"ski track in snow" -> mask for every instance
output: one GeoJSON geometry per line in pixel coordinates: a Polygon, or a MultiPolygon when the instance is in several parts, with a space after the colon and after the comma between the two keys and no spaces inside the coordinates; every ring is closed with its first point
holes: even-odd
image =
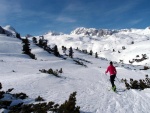
{"type": "MultiPolygon", "coordinates": [[[[16,38],[11,39],[16,41],[15,43],[11,43],[10,38],[11,37],[0,36],[0,45],[4,41],[9,44],[12,48],[11,49],[12,53],[10,54],[7,50],[6,46],[2,45],[0,51],[0,82],[2,82],[3,87],[5,90],[11,88],[15,88],[12,92],[24,92],[29,96],[31,100],[36,97],[40,95],[47,101],[53,101],[57,103],[61,104],[67,100],[71,92],[77,91],[77,105],[80,106],[81,113],[150,113],[150,92],[147,88],[144,91],[132,90],[121,91],[125,89],[124,83],[121,83],[116,79],[115,83],[119,91],[119,95],[112,91],[108,91],[111,87],[109,80],[109,75],[105,75],[105,70],[109,63],[107,60],[95,59],[94,56],[91,56],[75,51],[74,57],[77,58],[84,59],[91,62],[91,63],[86,62],[82,60],[81,61],[88,66],[86,68],[80,65],[76,65],[74,61],[69,57],[65,60],[56,57],[52,54],[48,53],[42,49],[32,44],[31,45],[33,53],[37,56],[37,60],[31,60],[28,56],[21,54],[21,50],[17,48],[22,46],[20,41],[16,38]],[[50,69],[48,68],[57,69],[63,68],[63,73],[61,74],[62,78],[57,78],[51,75],[46,74],[39,72],[39,69],[50,69]],[[13,69],[16,72],[12,72],[13,69]]],[[[136,78],[144,78],[144,73],[141,77],[141,71],[134,71],[126,69],[122,67],[117,67],[118,72],[117,76],[119,80],[124,77],[128,79],[132,76],[136,78]]]]}

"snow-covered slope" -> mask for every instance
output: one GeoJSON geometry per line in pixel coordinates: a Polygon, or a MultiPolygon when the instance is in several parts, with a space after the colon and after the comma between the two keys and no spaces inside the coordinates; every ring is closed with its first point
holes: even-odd
{"type": "Polygon", "coordinates": [[[53,36],[50,34],[48,34],[44,35],[44,38],[48,40],[48,44],[50,45],[53,44],[57,44],[61,49],[61,46],[65,46],[69,48],[70,47],[77,48],[77,47],[81,50],[87,50],[88,52],[91,50],[95,53],[97,52],[100,57],[104,57],[110,60],[119,62],[122,61],[125,63],[129,64],[130,61],[134,61],[133,64],[136,65],[150,65],[150,59],[149,61],[150,55],[150,44],[149,46],[150,40],[150,30],[148,26],[146,29],[124,29],[116,31],[113,33],[109,33],[109,36],[106,32],[107,35],[102,35],[98,36],[98,30],[94,29],[78,28],[76,30],[72,31],[70,35],[66,35],[66,34],[57,36],[53,36]],[[146,54],[147,58],[147,59],[140,62],[137,62],[133,60],[135,59],[140,59],[142,58],[142,54],[146,54]],[[90,35],[84,34],[88,31],[90,35]]]}
{"type": "MultiPolygon", "coordinates": [[[[120,83],[120,79],[124,78],[128,79],[132,78],[137,79],[145,78],[146,74],[150,75],[150,70],[139,70],[140,66],[124,65],[117,63],[113,64],[117,67],[117,78],[115,82],[118,90],[120,90],[119,94],[107,90],[111,87],[109,80],[109,75],[105,75],[105,71],[110,62],[102,58],[97,59],[93,56],[87,55],[74,50],[74,59],[69,58],[69,57],[65,60],[48,53],[31,42],[31,52],[35,54],[38,60],[34,60],[22,53],[22,45],[20,40],[16,38],[10,37],[0,34],[0,81],[2,84],[4,90],[11,88],[15,88],[14,93],[23,92],[27,94],[30,98],[24,101],[28,103],[34,102],[33,99],[40,95],[42,97],[47,101],[53,101],[60,104],[64,103],[64,102],[72,92],[77,91],[77,105],[80,106],[81,113],[142,113],[149,113],[150,109],[150,90],[146,89],[142,91],[134,90],[128,90],[124,91],[125,88],[124,83],[120,83]],[[58,78],[48,74],[42,73],[38,70],[43,69],[50,69],[48,68],[57,69],[63,68],[62,78],[58,78]],[[78,60],[76,59],[80,59],[87,67],[75,64],[74,60],[78,60]]],[[[132,57],[131,55],[136,53],[131,53],[131,52],[142,49],[141,52],[147,52],[149,48],[147,37],[149,38],[149,35],[143,36],[139,34],[135,35],[132,32],[130,36],[124,33],[122,33],[113,35],[105,37],[93,37],[78,35],[72,35],[52,36],[47,34],[44,37],[49,40],[48,45],[55,44],[59,45],[59,50],[60,54],[63,54],[60,48],[63,45],[69,47],[71,46],[75,48],[78,47],[81,49],[91,49],[94,51],[100,50],[103,52],[99,52],[99,56],[104,56],[111,59],[110,54],[114,60],[118,59],[123,58],[123,52],[127,57],[132,57]],[[110,51],[116,46],[115,50],[120,50],[121,53],[120,56],[117,52],[113,53],[110,51]],[[123,44],[127,49],[121,51],[120,49],[123,44]],[[138,40],[134,40],[135,44],[130,44],[133,38],[138,40]],[[147,48],[143,47],[144,43],[147,48]]],[[[68,49],[67,52],[68,55],[68,49]]]]}
{"type": "Polygon", "coordinates": [[[17,31],[10,25],[8,25],[4,27],[0,27],[0,34],[5,34],[11,36],[16,37],[17,31]]]}

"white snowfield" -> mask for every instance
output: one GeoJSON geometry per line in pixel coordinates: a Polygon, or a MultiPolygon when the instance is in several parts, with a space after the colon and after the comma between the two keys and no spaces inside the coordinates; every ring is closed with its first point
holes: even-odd
{"type": "MultiPolygon", "coordinates": [[[[62,45],[67,47],[68,49],[71,45],[73,48],[77,48],[77,47],[82,50],[87,50],[88,52],[91,50],[95,53],[97,52],[99,55],[100,56],[108,59],[109,60],[120,62],[120,60],[122,60],[124,64],[125,63],[129,64],[129,60],[131,61],[134,59],[140,59],[142,56],[142,54],[146,54],[148,58],[149,56],[150,58],[150,27],[145,28],[147,29],[140,29],[120,30],[118,33],[114,33],[113,35],[105,35],[100,37],[94,36],[87,36],[84,34],[82,34],[83,27],[78,35],[78,33],[80,29],[79,28],[77,33],[75,29],[75,31],[72,31],[72,34],[68,35],[67,34],[61,35],[52,36],[51,32],[47,34],[44,35],[44,38],[49,40],[49,45],[54,44],[56,44],[61,48],[62,45]],[[125,49],[124,50],[121,48],[125,47],[125,49]],[[114,48],[114,53],[113,51],[114,48]],[[136,56],[138,55],[139,57],[136,56]]],[[[150,67],[150,60],[148,59],[141,62],[134,62],[133,65],[149,65],[150,67]]],[[[88,29],[83,32],[87,32],[92,29],[88,29]]]]}
{"type": "Polygon", "coordinates": [[[6,35],[0,35],[0,81],[2,84],[4,91],[10,88],[14,88],[13,93],[17,93],[22,92],[26,93],[30,98],[24,101],[27,103],[31,103],[35,101],[33,100],[40,95],[42,97],[48,102],[53,101],[60,104],[64,103],[72,92],[76,91],[77,95],[76,97],[77,101],[76,105],[81,107],[80,109],[81,113],[150,113],[150,89],[146,89],[141,91],[137,90],[128,90],[124,91],[125,87],[124,83],[119,82],[122,78],[126,78],[128,80],[131,78],[139,80],[140,79],[144,79],[146,74],[150,75],[150,70],[140,70],[145,65],[150,65],[150,61],[149,59],[139,63],[132,63],[135,65],[115,63],[117,71],[117,77],[115,81],[118,90],[118,94],[110,91],[111,85],[109,81],[109,74],[105,75],[106,68],[111,60],[119,62],[119,60],[123,60],[126,63],[133,58],[136,58],[136,55],[147,54],[148,57],[150,57],[150,36],[148,33],[145,35],[133,33],[129,33],[130,35],[124,33],[120,33],[120,35],[118,34],[102,37],[102,38],[77,35],[69,35],[51,36],[47,34],[44,37],[49,40],[48,45],[57,44],[60,54],[63,54],[60,46],[65,46],[68,48],[71,46],[75,48],[92,50],[99,53],[99,57],[104,57],[110,60],[100,58],[95,58],[95,55],[91,56],[74,50],[74,59],[80,59],[87,67],[75,64],[75,62],[69,57],[65,60],[61,58],[56,57],[52,54],[50,54],[32,43],[30,39],[31,45],[32,53],[34,53],[38,60],[33,60],[28,56],[22,53],[22,45],[20,40],[16,38],[4,36],[6,35]],[[38,70],[43,69],[49,70],[47,69],[51,68],[54,70],[62,68],[64,72],[59,75],[63,77],[59,78],[52,75],[42,73],[38,70]],[[122,52],[120,53],[116,52],[112,52],[112,49],[119,50],[122,52]],[[126,50],[122,50],[122,46],[126,46],[126,50]],[[134,44],[131,44],[131,41],[134,41],[134,44]]]}

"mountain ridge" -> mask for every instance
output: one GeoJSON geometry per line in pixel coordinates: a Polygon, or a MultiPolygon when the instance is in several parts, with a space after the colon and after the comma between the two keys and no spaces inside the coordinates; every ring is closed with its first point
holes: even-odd
{"type": "MultiPolygon", "coordinates": [[[[119,62],[122,61],[127,64],[131,61],[138,58],[135,57],[138,55],[140,59],[142,56],[142,54],[146,54],[149,59],[150,57],[149,48],[150,48],[148,43],[150,42],[150,27],[148,27],[144,29],[124,29],[116,31],[112,30],[111,33],[109,29],[108,32],[105,28],[105,30],[103,30],[107,32],[101,32],[102,31],[101,29],[99,33],[96,28],[85,28],[81,27],[76,29],[69,34],[63,34],[52,32],[45,34],[43,36],[44,39],[48,40],[48,45],[50,46],[57,45],[60,50],[62,46],[66,46],[68,48],[72,46],[73,48],[77,48],[77,47],[82,50],[87,50],[88,52],[92,50],[93,52],[93,54],[97,52],[100,57],[103,57],[113,61],[119,62]],[[89,35],[86,34],[84,33],[88,31],[89,35]],[[95,32],[96,30],[97,32],[97,33],[95,32]]],[[[132,64],[137,65],[144,65],[149,64],[150,66],[150,63],[148,60],[148,59],[141,62],[135,62],[132,64]]],[[[9,26],[8,26],[6,30],[7,30],[13,35],[16,31],[13,27],[9,26]]],[[[37,39],[41,38],[39,37],[41,36],[36,36],[37,39]]]]}
{"type": "Polygon", "coordinates": [[[107,35],[112,35],[116,33],[124,32],[128,33],[129,32],[142,31],[140,32],[145,31],[146,33],[146,31],[150,33],[150,27],[146,27],[145,29],[138,29],[134,28],[126,29],[117,29],[119,30],[115,29],[102,29],[90,28],[81,27],[77,28],[75,30],[71,31],[70,35],[71,34],[76,35],[74,34],[79,35],[83,34],[81,35],[91,36],[98,36],[99,37],[107,35]]]}

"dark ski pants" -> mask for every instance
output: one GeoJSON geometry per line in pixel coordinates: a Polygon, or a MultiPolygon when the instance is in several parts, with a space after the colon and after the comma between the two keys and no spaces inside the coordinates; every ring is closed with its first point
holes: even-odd
{"type": "Polygon", "coordinates": [[[114,83],[116,75],[115,74],[110,76],[110,81],[112,85],[113,88],[115,85],[114,83]]]}

